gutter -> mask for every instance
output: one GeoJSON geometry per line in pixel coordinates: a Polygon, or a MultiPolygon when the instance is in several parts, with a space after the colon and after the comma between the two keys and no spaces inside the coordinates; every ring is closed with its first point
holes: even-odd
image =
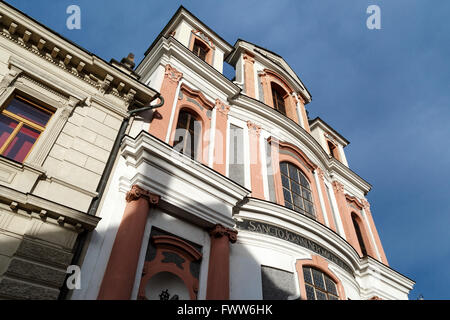
{"type": "MultiPolygon", "coordinates": [[[[120,146],[131,118],[135,116],[136,114],[144,111],[151,110],[164,106],[164,99],[159,92],[150,102],[148,106],[128,111],[128,116],[123,119],[119,132],[116,138],[103,173],[96,190],[98,195],[92,199],[87,215],[95,216],[99,206],[115,163],[120,146]],[[157,99],[158,97],[161,101],[155,105],[150,105],[151,102],[157,99]]],[[[72,260],[70,265],[78,265],[85,244],[90,231],[84,230],[78,237],[77,242],[72,260]]],[[[68,292],[69,291],[66,284],[70,274],[67,274],[63,284],[60,289],[60,293],[57,300],[66,300],[68,292]]]]}

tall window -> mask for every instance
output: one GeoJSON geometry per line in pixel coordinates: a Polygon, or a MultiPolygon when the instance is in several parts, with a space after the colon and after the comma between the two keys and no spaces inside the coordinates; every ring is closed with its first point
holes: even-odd
{"type": "Polygon", "coordinates": [[[52,115],[52,112],[20,96],[15,96],[5,107],[1,109],[0,120],[0,155],[19,162],[23,162],[30,152],[33,146],[45,128],[52,115]]]}
{"type": "Polygon", "coordinates": [[[357,220],[358,218],[356,217],[354,213],[352,213],[352,220],[357,237],[363,256],[366,256],[367,254],[366,246],[365,245],[362,234],[360,226],[357,220]]]}
{"type": "Polygon", "coordinates": [[[316,269],[308,267],[303,267],[303,272],[305,284],[306,292],[306,296],[307,300],[338,300],[339,298],[337,287],[336,283],[332,279],[322,272],[316,269]]]}
{"type": "Polygon", "coordinates": [[[193,50],[194,54],[204,61],[206,61],[206,57],[209,50],[205,44],[198,40],[195,40],[194,43],[193,50]]]}
{"type": "Polygon", "coordinates": [[[311,217],[315,218],[315,214],[312,195],[310,184],[304,175],[297,167],[290,163],[286,162],[281,162],[280,166],[285,206],[296,211],[307,215],[311,217]]]}
{"type": "Polygon", "coordinates": [[[185,110],[181,110],[179,114],[176,130],[174,148],[179,151],[189,156],[194,159],[197,159],[198,147],[200,138],[201,128],[200,122],[196,120],[196,116],[189,112],[185,110]]]}
{"type": "Polygon", "coordinates": [[[285,115],[286,115],[286,109],[285,100],[284,98],[286,94],[284,90],[278,85],[274,83],[271,84],[273,102],[274,108],[279,111],[285,115]]]}
{"type": "Polygon", "coordinates": [[[337,148],[334,144],[329,141],[327,141],[328,147],[330,151],[330,155],[337,159],[339,158],[338,156],[338,152],[337,148]]]}

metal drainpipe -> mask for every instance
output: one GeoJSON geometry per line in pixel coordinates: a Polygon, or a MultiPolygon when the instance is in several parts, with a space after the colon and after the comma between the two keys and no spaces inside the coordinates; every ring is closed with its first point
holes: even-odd
{"type": "MultiPolygon", "coordinates": [[[[129,124],[130,118],[136,114],[143,111],[152,110],[163,106],[164,102],[164,98],[158,93],[149,103],[159,98],[160,102],[156,105],[144,107],[128,111],[128,116],[123,121],[120,128],[104,170],[103,174],[96,189],[97,195],[92,201],[88,210],[88,215],[95,215],[100,203],[116,159],[122,140],[125,135],[125,132],[129,124]]],[[[78,239],[73,257],[70,265],[78,265],[79,260],[89,232],[85,229],[78,237],[78,239]]],[[[70,273],[66,277],[62,287],[61,286],[59,297],[58,295],[58,300],[65,300],[68,293],[68,289],[66,283],[70,273]]]]}

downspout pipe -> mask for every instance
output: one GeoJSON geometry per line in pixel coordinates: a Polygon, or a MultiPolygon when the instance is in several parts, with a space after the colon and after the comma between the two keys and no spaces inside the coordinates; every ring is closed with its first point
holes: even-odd
{"type": "MultiPolygon", "coordinates": [[[[164,104],[164,98],[158,93],[149,103],[149,105],[145,107],[135,109],[128,111],[128,115],[123,120],[104,170],[96,190],[97,192],[97,196],[93,198],[87,213],[89,215],[95,216],[99,206],[105,190],[118,154],[120,147],[131,118],[138,114],[138,113],[162,107],[164,104]],[[150,105],[150,103],[158,98],[161,100],[157,105],[150,105]]],[[[78,265],[89,231],[85,230],[79,235],[71,265],[78,265]]],[[[60,289],[60,293],[57,300],[65,300],[68,293],[68,288],[66,284],[68,278],[71,274],[67,274],[63,285],[60,289]]]]}

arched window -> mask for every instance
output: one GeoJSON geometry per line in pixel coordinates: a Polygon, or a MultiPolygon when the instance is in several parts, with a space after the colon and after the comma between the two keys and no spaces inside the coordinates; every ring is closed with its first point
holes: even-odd
{"type": "Polygon", "coordinates": [[[337,284],[328,276],[324,273],[314,268],[308,267],[303,267],[303,274],[305,283],[306,295],[307,300],[339,300],[339,296],[337,288],[337,284]]]}
{"type": "Polygon", "coordinates": [[[311,189],[310,184],[303,173],[294,165],[288,162],[281,162],[280,166],[284,200],[285,202],[285,206],[296,211],[307,215],[311,217],[315,218],[315,213],[311,189]]]}
{"type": "Polygon", "coordinates": [[[272,82],[271,87],[272,91],[273,105],[275,109],[286,115],[286,105],[285,98],[286,94],[285,90],[281,88],[278,84],[272,82]]]}
{"type": "Polygon", "coordinates": [[[204,61],[206,61],[207,54],[209,50],[205,44],[200,41],[196,39],[194,42],[193,50],[194,54],[204,61]]]}
{"type": "Polygon", "coordinates": [[[352,213],[352,220],[357,237],[361,252],[365,257],[367,254],[367,252],[365,244],[363,238],[360,226],[358,220],[358,219],[354,213],[352,213]]]}
{"type": "Polygon", "coordinates": [[[178,119],[175,135],[174,146],[175,149],[189,156],[193,159],[197,159],[201,134],[201,122],[196,120],[196,116],[192,113],[184,109],[182,109],[179,114],[178,119]]]}

